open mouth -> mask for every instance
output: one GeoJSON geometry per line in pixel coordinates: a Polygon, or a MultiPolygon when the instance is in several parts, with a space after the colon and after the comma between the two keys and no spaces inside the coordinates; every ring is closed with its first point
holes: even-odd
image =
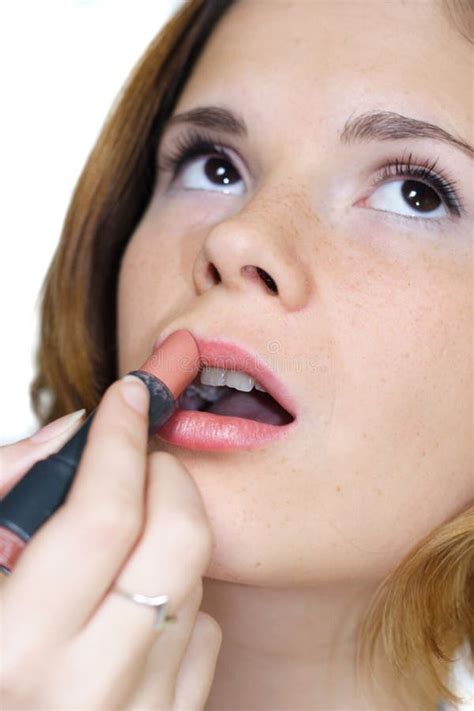
{"type": "Polygon", "coordinates": [[[178,399],[178,408],[182,410],[200,411],[225,416],[238,417],[267,424],[282,426],[293,422],[294,418],[270,393],[265,391],[252,377],[243,372],[228,370],[221,368],[202,368],[194,380],[178,399]]]}

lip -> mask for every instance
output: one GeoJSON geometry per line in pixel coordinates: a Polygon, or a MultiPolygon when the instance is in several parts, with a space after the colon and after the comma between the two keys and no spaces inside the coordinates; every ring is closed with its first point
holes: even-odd
{"type": "MultiPolygon", "coordinates": [[[[272,441],[278,440],[288,435],[297,426],[297,406],[286,387],[267,364],[257,354],[229,341],[218,339],[206,339],[195,335],[191,330],[187,328],[196,340],[200,354],[200,366],[215,367],[224,367],[231,370],[244,371],[264,387],[272,397],[292,415],[294,419],[290,424],[276,426],[238,417],[215,415],[211,413],[178,409],[166,423],[155,433],[157,437],[176,445],[192,449],[215,451],[215,450],[254,449],[272,441]]],[[[175,330],[163,333],[154,343],[153,349],[157,348],[175,330]]]]}

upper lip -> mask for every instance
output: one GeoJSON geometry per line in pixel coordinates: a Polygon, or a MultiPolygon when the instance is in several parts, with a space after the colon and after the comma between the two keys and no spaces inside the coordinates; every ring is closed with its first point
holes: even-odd
{"type": "MultiPolygon", "coordinates": [[[[195,335],[191,329],[185,329],[190,332],[197,343],[200,355],[200,367],[208,367],[223,368],[245,372],[253,378],[288,412],[295,418],[297,410],[296,405],[285,384],[281,382],[275,373],[258,354],[232,342],[219,339],[208,339],[195,335]]],[[[179,329],[175,328],[171,330],[167,330],[154,342],[153,351],[164,341],[167,336],[179,329]]]]}

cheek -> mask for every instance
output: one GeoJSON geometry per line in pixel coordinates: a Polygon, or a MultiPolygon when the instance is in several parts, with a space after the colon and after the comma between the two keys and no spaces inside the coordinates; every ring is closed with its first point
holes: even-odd
{"type": "MultiPolygon", "coordinates": [[[[373,523],[379,515],[389,547],[391,531],[400,529],[402,544],[419,537],[466,505],[474,494],[472,474],[473,369],[471,276],[465,266],[454,276],[445,257],[436,264],[433,259],[428,269],[421,260],[405,271],[403,281],[392,271],[393,280],[380,289],[382,282],[378,277],[372,289],[354,280],[351,300],[344,305],[346,316],[340,332],[337,371],[340,377],[332,415],[334,425],[329,432],[328,446],[337,472],[349,467],[353,476],[346,481],[351,494],[347,499],[347,522],[354,498],[359,496],[362,515],[354,531],[365,526],[363,518],[368,512],[373,523]]],[[[393,550],[397,552],[397,542],[393,539],[393,550]]]]}
{"type": "Polygon", "coordinates": [[[149,281],[148,272],[150,265],[135,235],[131,240],[126,250],[122,260],[118,283],[117,302],[117,321],[118,357],[119,376],[127,372],[137,359],[138,354],[145,355],[150,346],[149,338],[145,343],[147,326],[151,321],[148,306],[149,281]]]}
{"type": "Polygon", "coordinates": [[[162,219],[158,221],[151,212],[142,222],[132,236],[122,259],[118,283],[118,315],[119,373],[125,373],[130,360],[139,360],[148,354],[148,350],[162,328],[177,315],[186,310],[186,305],[192,297],[192,268],[198,246],[197,240],[186,239],[171,228],[171,220],[162,219]]]}
{"type": "Polygon", "coordinates": [[[151,302],[161,302],[163,296],[169,289],[171,282],[175,282],[178,277],[183,275],[183,265],[180,257],[179,240],[175,235],[170,235],[165,226],[148,219],[144,221],[133,235],[128,245],[122,260],[119,284],[119,294],[121,305],[127,306],[127,302],[131,305],[139,306],[143,309],[151,302]]]}

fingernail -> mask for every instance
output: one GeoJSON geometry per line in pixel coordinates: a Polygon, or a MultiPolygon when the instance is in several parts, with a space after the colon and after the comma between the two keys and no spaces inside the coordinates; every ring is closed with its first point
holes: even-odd
{"type": "Polygon", "coordinates": [[[140,379],[133,375],[129,374],[122,378],[122,383],[125,383],[122,387],[122,393],[125,400],[134,410],[143,415],[147,415],[149,407],[149,392],[145,384],[140,379]]]}
{"type": "Polygon", "coordinates": [[[48,441],[59,435],[67,430],[75,424],[82,418],[86,411],[85,407],[70,414],[64,416],[46,425],[29,438],[31,442],[40,443],[48,441]]]}

